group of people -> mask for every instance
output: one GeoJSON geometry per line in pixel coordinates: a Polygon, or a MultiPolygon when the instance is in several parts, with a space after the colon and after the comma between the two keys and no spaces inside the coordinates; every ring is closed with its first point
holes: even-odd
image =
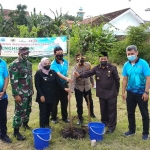
{"type": "MultiPolygon", "coordinates": [[[[55,59],[51,62],[49,58],[43,57],[34,76],[34,78],[36,93],[36,101],[39,105],[39,123],[41,128],[51,128],[49,124],[50,120],[55,124],[59,122],[57,115],[57,107],[60,100],[61,108],[62,122],[69,123],[67,108],[68,106],[68,92],[75,93],[78,120],[77,125],[83,125],[83,97],[90,108],[90,113],[91,117],[95,118],[93,102],[91,89],[94,85],[94,80],[93,76],[95,75],[96,87],[96,95],[99,99],[100,105],[101,122],[104,123],[107,128],[106,134],[110,134],[114,132],[117,124],[117,97],[119,93],[120,83],[120,78],[118,74],[117,67],[108,62],[108,56],[107,52],[101,52],[98,65],[92,68],[90,63],[86,61],[86,57],[81,54],[77,54],[75,58],[77,62],[73,68],[71,78],[68,77],[68,62],[63,57],[63,49],[58,46],[54,48],[54,53],[55,59]]],[[[9,75],[12,88],[12,94],[14,98],[15,106],[15,110],[13,120],[14,135],[17,140],[24,140],[25,136],[20,133],[19,130],[21,126],[31,131],[31,127],[28,126],[29,118],[31,112],[32,100],[32,95],[34,94],[32,76],[32,64],[28,61],[29,53],[29,47],[20,47],[18,53],[18,58],[9,65],[9,70],[8,72],[6,62],[0,58],[0,139],[10,144],[12,141],[7,134],[7,114],[8,96],[6,91],[9,81],[9,75]]],[[[134,135],[136,131],[135,116],[135,109],[138,104],[142,116],[143,128],[142,139],[147,141],[149,134],[149,121],[148,104],[150,81],[150,68],[148,64],[145,60],[138,57],[137,46],[131,45],[126,48],[126,51],[128,61],[124,64],[122,73],[123,77],[122,88],[122,99],[126,100],[129,126],[129,130],[123,134],[126,136],[134,135]],[[127,91],[127,95],[126,97],[125,91],[127,91]]],[[[0,55],[2,48],[0,44],[0,55]]]]}

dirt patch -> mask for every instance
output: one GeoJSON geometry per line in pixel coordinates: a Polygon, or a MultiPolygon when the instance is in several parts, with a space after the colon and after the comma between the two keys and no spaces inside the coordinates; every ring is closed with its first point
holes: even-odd
{"type": "Polygon", "coordinates": [[[62,137],[65,138],[81,139],[83,139],[85,137],[86,131],[85,129],[73,127],[72,131],[69,127],[62,130],[62,137]]]}

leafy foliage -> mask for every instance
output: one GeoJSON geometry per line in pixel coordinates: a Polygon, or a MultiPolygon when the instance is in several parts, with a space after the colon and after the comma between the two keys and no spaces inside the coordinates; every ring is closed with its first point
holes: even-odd
{"type": "Polygon", "coordinates": [[[76,53],[81,53],[86,55],[87,59],[91,61],[91,63],[98,63],[97,56],[101,55],[101,51],[108,51],[111,57],[111,61],[115,62],[119,64],[126,61],[126,57],[125,50],[128,45],[136,45],[138,48],[139,56],[147,60],[150,60],[150,55],[149,51],[150,47],[150,35],[148,31],[150,30],[150,24],[144,24],[138,27],[129,27],[127,33],[126,37],[121,41],[117,40],[113,34],[114,33],[103,29],[104,25],[102,24],[98,26],[83,25],[79,25],[78,22],[80,18],[68,15],[67,13],[65,14],[62,13],[62,9],[59,11],[56,10],[55,13],[51,8],[50,11],[54,17],[53,19],[46,15],[41,13],[37,14],[35,7],[32,11],[30,16],[29,14],[28,16],[27,7],[28,6],[19,4],[15,10],[9,13],[9,17],[5,17],[2,6],[0,4],[0,36],[9,37],[47,37],[67,35],[69,37],[71,57],[74,57],[76,53]],[[75,21],[71,28],[67,21],[69,19],[75,21]]]}
{"type": "Polygon", "coordinates": [[[113,48],[112,53],[111,51],[112,59],[113,61],[119,64],[125,62],[126,60],[126,47],[129,45],[136,45],[138,49],[139,55],[139,57],[146,59],[149,63],[150,59],[150,55],[149,51],[150,47],[150,24],[143,24],[137,27],[129,27],[127,33],[126,38],[125,36],[124,40],[116,42],[116,43],[113,48]]]}

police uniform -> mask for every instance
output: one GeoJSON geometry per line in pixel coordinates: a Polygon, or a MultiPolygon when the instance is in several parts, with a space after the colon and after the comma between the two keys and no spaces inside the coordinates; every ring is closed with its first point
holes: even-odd
{"type": "MultiPolygon", "coordinates": [[[[90,114],[92,115],[94,114],[93,109],[93,103],[91,89],[91,84],[95,85],[94,84],[94,80],[93,77],[89,77],[87,78],[75,78],[72,84],[71,90],[73,91],[73,90],[75,91],[75,95],[77,104],[76,107],[77,105],[77,112],[79,120],[82,122],[83,118],[82,119],[83,109],[83,97],[84,97],[88,105],[87,95],[89,95],[90,107],[90,114]]],[[[83,65],[79,65],[79,63],[76,64],[73,70],[79,72],[77,73],[81,73],[81,74],[86,72],[87,71],[91,69],[91,64],[88,62],[84,62],[84,64],[83,65]]]]}

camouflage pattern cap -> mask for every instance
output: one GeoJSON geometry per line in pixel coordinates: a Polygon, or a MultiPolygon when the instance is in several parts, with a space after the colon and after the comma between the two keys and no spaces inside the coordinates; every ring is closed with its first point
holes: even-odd
{"type": "Polygon", "coordinates": [[[29,47],[19,47],[19,53],[24,53],[29,52],[29,47]]]}

